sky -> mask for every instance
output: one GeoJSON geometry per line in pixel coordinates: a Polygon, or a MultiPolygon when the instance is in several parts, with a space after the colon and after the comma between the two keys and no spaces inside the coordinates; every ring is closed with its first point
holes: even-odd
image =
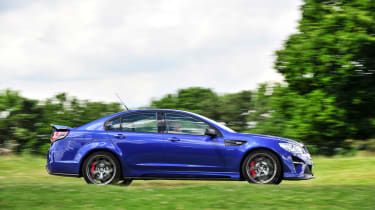
{"type": "Polygon", "coordinates": [[[251,0],[122,0],[117,1],[107,0],[43,0],[22,0],[12,1],[0,0],[0,91],[8,88],[20,91],[21,95],[36,99],[43,99],[51,97],[58,93],[66,92],[71,96],[94,101],[117,102],[115,92],[121,96],[129,107],[147,106],[152,99],[157,99],[169,93],[175,93],[178,89],[190,87],[201,87],[210,88],[221,94],[256,89],[259,83],[271,81],[282,81],[283,77],[273,69],[275,51],[280,48],[289,35],[295,32],[301,14],[299,8],[302,4],[302,0],[269,0],[265,1],[251,0]]]}

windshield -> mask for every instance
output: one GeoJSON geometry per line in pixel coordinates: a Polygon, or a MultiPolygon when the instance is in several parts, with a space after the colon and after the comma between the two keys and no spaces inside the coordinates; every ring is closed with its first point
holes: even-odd
{"type": "Polygon", "coordinates": [[[208,118],[198,114],[195,115],[197,115],[201,118],[207,121],[212,124],[214,124],[222,129],[227,131],[230,132],[234,132],[235,134],[235,131],[228,127],[220,123],[208,118]]]}

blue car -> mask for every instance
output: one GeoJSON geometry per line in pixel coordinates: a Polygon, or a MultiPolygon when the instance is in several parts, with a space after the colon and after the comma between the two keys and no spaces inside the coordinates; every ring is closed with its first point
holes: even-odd
{"type": "Polygon", "coordinates": [[[184,111],[159,109],[151,109],[147,110],[133,110],[115,114],[99,119],[77,128],[70,128],[66,126],[53,125],[54,130],[51,137],[52,143],[47,155],[47,163],[46,168],[49,174],[57,175],[83,177],[90,184],[114,184],[122,181],[122,185],[128,185],[134,180],[162,179],[225,180],[240,180],[262,184],[278,184],[283,180],[304,180],[314,178],[312,171],[313,162],[308,151],[304,145],[292,140],[272,136],[238,133],[223,125],[200,115],[184,111]]]}

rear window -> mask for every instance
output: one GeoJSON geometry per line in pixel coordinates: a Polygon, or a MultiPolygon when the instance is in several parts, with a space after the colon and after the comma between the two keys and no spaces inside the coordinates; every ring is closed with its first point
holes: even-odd
{"type": "Polygon", "coordinates": [[[107,122],[106,129],[112,131],[136,132],[138,132],[157,133],[158,131],[157,116],[155,112],[147,112],[143,113],[140,113],[128,114],[114,119],[107,122]]]}

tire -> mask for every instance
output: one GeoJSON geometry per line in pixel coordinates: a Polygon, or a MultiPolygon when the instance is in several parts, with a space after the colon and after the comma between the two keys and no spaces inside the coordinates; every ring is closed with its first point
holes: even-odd
{"type": "Polygon", "coordinates": [[[126,178],[123,180],[124,181],[119,184],[122,186],[128,186],[132,183],[133,179],[126,178]]]}
{"type": "Polygon", "coordinates": [[[279,178],[274,184],[278,184],[277,185],[281,183],[283,179],[283,177],[281,175],[279,178]]]}
{"type": "Polygon", "coordinates": [[[92,154],[87,157],[82,166],[82,173],[85,180],[88,184],[95,184],[102,185],[111,184],[115,184],[119,181],[121,174],[121,169],[120,164],[117,158],[112,154],[108,152],[103,151],[99,151],[92,154]]]}
{"type": "Polygon", "coordinates": [[[279,184],[282,180],[282,170],[280,161],[278,157],[274,153],[264,149],[259,149],[247,155],[247,156],[243,162],[241,169],[243,177],[250,183],[263,184],[279,184]]]}

